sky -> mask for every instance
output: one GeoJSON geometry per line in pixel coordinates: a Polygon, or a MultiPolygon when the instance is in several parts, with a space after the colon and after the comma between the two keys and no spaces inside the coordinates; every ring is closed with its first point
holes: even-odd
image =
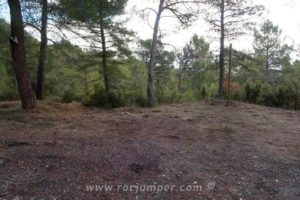
{"type": "MultiPolygon", "coordinates": [[[[253,0],[253,4],[264,5],[266,9],[263,15],[257,20],[257,26],[261,25],[265,20],[270,19],[273,23],[278,25],[283,31],[283,36],[285,37],[285,41],[290,44],[295,43],[296,46],[300,45],[300,0],[253,0]]],[[[165,34],[164,41],[166,43],[170,43],[177,47],[181,47],[185,45],[192,36],[195,33],[206,38],[206,39],[212,43],[212,49],[218,49],[218,39],[211,37],[212,33],[209,29],[209,27],[203,20],[199,20],[189,28],[185,30],[180,30],[176,24],[168,18],[165,18],[160,25],[163,34],[165,34]]],[[[149,25],[154,23],[154,16],[150,17],[149,22],[141,19],[135,15],[131,16],[129,23],[129,27],[136,31],[139,37],[143,39],[151,38],[153,33],[149,25]]],[[[241,37],[235,41],[230,41],[236,49],[252,51],[253,33],[249,33],[246,35],[241,37]]],[[[136,10],[140,10],[148,6],[156,9],[158,5],[152,0],[129,0],[127,10],[130,11],[134,6],[136,10]]]]}
{"type": "MultiPolygon", "coordinates": [[[[265,6],[266,9],[262,17],[257,20],[257,26],[261,25],[264,21],[268,19],[279,26],[283,31],[283,35],[287,43],[293,44],[297,47],[300,46],[300,0],[253,0],[254,4],[265,6]]],[[[163,18],[160,25],[162,35],[164,35],[163,42],[167,44],[172,44],[171,48],[175,47],[179,48],[185,45],[194,34],[205,37],[212,45],[212,50],[217,51],[219,42],[217,37],[212,37],[212,35],[216,36],[209,30],[209,26],[201,18],[188,29],[182,30],[175,21],[170,18],[163,18]]],[[[147,21],[141,18],[138,11],[148,7],[156,9],[158,6],[157,0],[128,0],[128,5],[126,9],[130,14],[126,17],[130,18],[127,24],[129,28],[136,32],[138,37],[142,39],[147,39],[152,38],[153,31],[151,27],[155,20],[155,16],[151,14],[147,21]]],[[[241,37],[234,41],[228,41],[226,45],[232,43],[235,49],[250,51],[252,50],[253,37],[253,33],[250,32],[246,35],[241,37]]],[[[0,10],[0,16],[8,18],[9,14],[0,10]]],[[[295,54],[293,57],[300,58],[300,55],[295,54]]]]}

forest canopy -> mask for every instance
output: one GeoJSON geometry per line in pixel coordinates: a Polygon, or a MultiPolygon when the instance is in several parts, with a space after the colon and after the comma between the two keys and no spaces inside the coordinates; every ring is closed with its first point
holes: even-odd
{"type": "MultiPolygon", "coordinates": [[[[65,103],[77,101],[89,106],[112,107],[135,105],[144,106],[163,103],[194,101],[205,99],[229,97],[233,100],[290,109],[298,109],[300,94],[300,61],[296,60],[293,56],[297,49],[285,41],[285,36],[279,26],[269,20],[258,26],[251,21],[251,17],[259,16],[264,10],[263,6],[253,4],[249,1],[236,0],[228,1],[220,0],[210,1],[158,0],[154,2],[158,9],[152,8],[147,8],[137,11],[136,17],[142,16],[153,27],[153,38],[143,39],[139,38],[136,33],[139,29],[133,30],[126,26],[128,10],[126,10],[127,0],[118,1],[114,0],[94,0],[80,1],[62,0],[58,1],[36,0],[21,1],[11,0],[9,8],[6,1],[1,1],[2,10],[13,12],[13,6],[20,5],[23,25],[25,29],[24,45],[25,61],[24,66],[28,71],[30,86],[38,99],[42,100],[46,99],[65,103]],[[163,29],[169,25],[161,22],[161,18],[169,16],[174,18],[179,27],[185,28],[193,25],[196,19],[203,18],[214,33],[219,36],[215,40],[220,43],[220,47],[215,51],[210,40],[206,36],[194,34],[184,46],[180,47],[165,42],[163,29]],[[250,33],[254,39],[251,51],[244,51],[236,50],[234,46],[230,51],[228,44],[234,38],[238,38],[246,32],[250,33]],[[232,60],[232,71],[229,85],[228,72],[229,60],[232,60]],[[83,42],[79,44],[73,41],[72,37],[80,38],[83,42]],[[149,16],[151,12],[155,15],[156,20],[149,16]],[[230,87],[230,94],[226,93],[230,87]]],[[[19,100],[21,92],[17,67],[10,51],[14,51],[15,39],[12,33],[13,22],[9,23],[6,17],[0,20],[0,71],[1,75],[0,84],[0,100],[19,100]]]]}

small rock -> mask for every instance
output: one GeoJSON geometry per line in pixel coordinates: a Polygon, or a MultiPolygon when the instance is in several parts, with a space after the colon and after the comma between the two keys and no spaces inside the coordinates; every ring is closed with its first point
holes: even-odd
{"type": "Polygon", "coordinates": [[[144,166],[142,165],[136,164],[134,163],[130,165],[131,172],[132,171],[136,173],[140,173],[144,168],[144,166]]]}
{"type": "Polygon", "coordinates": [[[183,173],[182,172],[178,172],[180,173],[175,176],[178,178],[180,178],[183,173]]]}
{"type": "Polygon", "coordinates": [[[192,121],[192,118],[188,117],[185,117],[181,119],[184,119],[182,120],[188,121],[192,121]]]}
{"type": "Polygon", "coordinates": [[[5,166],[6,162],[6,160],[2,159],[0,159],[0,166],[5,166]]]}
{"type": "Polygon", "coordinates": [[[121,115],[132,116],[132,113],[127,112],[123,112],[118,115],[121,115]]]}

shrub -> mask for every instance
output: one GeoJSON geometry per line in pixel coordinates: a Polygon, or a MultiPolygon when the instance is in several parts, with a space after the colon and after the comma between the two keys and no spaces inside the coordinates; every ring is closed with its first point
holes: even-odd
{"type": "Polygon", "coordinates": [[[78,96],[74,94],[74,92],[70,90],[68,90],[64,92],[61,98],[61,102],[64,103],[70,103],[74,101],[81,101],[81,97],[78,96]]]}
{"type": "Polygon", "coordinates": [[[263,84],[260,95],[258,99],[258,103],[262,105],[274,107],[276,104],[276,98],[274,94],[274,90],[270,84],[263,84]]]}
{"type": "Polygon", "coordinates": [[[208,94],[205,87],[203,85],[201,92],[201,98],[203,99],[207,97],[208,95],[208,94]]]}
{"type": "Polygon", "coordinates": [[[261,92],[262,86],[260,82],[247,82],[245,86],[245,101],[248,102],[253,103],[257,103],[258,99],[261,94],[261,92]]]}
{"type": "Polygon", "coordinates": [[[285,88],[281,86],[277,88],[275,95],[276,101],[275,106],[278,107],[284,107],[286,104],[288,98],[287,93],[288,93],[286,89],[287,88],[285,88]]]}
{"type": "Polygon", "coordinates": [[[134,102],[135,104],[142,107],[146,107],[147,105],[147,98],[143,96],[136,96],[134,102]]]}
{"type": "Polygon", "coordinates": [[[105,90],[103,86],[98,84],[94,86],[94,90],[86,95],[84,99],[83,104],[87,106],[92,106],[107,107],[108,105],[109,100],[105,92],[105,90]]]}

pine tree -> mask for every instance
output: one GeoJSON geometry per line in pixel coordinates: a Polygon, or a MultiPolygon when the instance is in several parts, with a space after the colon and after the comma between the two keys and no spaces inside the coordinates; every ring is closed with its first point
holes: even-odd
{"type": "Polygon", "coordinates": [[[10,10],[11,20],[11,35],[10,40],[12,53],[13,65],[16,76],[18,87],[23,109],[27,110],[32,109],[36,107],[35,97],[32,89],[28,71],[26,64],[25,54],[24,35],[24,30],[22,17],[21,8],[19,0],[8,0],[10,10]]]}

